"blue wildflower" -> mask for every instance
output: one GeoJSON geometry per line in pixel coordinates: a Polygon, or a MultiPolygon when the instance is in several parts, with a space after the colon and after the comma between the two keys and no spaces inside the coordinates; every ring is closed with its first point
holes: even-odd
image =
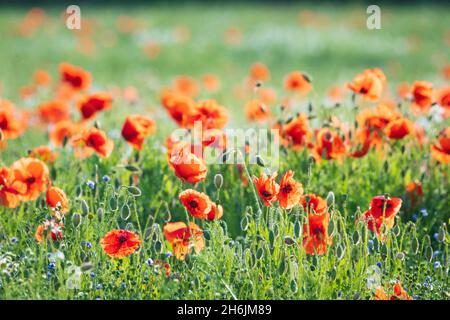
{"type": "Polygon", "coordinates": [[[412,217],[412,221],[415,222],[418,220],[418,216],[415,214],[413,214],[412,217]]]}
{"type": "Polygon", "coordinates": [[[93,272],[90,273],[90,278],[94,278],[95,277],[95,273],[93,272]]]}
{"type": "Polygon", "coordinates": [[[382,263],[381,262],[377,262],[376,265],[379,266],[377,267],[381,269],[382,267],[382,263]]]}
{"type": "Polygon", "coordinates": [[[427,217],[428,215],[428,213],[426,209],[424,208],[423,207],[420,211],[422,215],[422,217],[427,217]]]}
{"type": "Polygon", "coordinates": [[[12,237],[10,240],[12,244],[16,244],[18,240],[16,237],[12,237]]]}
{"type": "Polygon", "coordinates": [[[170,252],[166,252],[165,255],[166,258],[170,258],[172,255],[172,253],[170,252]]]}
{"type": "Polygon", "coordinates": [[[154,265],[153,264],[153,260],[150,258],[147,259],[147,264],[150,266],[154,265]]]}
{"type": "Polygon", "coordinates": [[[95,188],[95,183],[93,181],[89,180],[88,180],[86,184],[87,184],[88,187],[92,190],[96,189],[95,188]]]}
{"type": "Polygon", "coordinates": [[[56,266],[54,265],[56,264],[52,262],[48,264],[48,269],[50,270],[54,270],[56,266]]]}
{"type": "Polygon", "coordinates": [[[103,182],[107,183],[108,182],[110,181],[110,177],[108,175],[104,175],[102,178],[103,182]]]}
{"type": "Polygon", "coordinates": [[[434,262],[433,267],[436,269],[441,267],[441,263],[439,261],[435,261],[437,262],[434,262]]]}

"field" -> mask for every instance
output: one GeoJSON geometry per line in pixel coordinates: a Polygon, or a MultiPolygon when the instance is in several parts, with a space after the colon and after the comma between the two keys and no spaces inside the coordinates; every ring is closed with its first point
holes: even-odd
{"type": "Polygon", "coordinates": [[[199,5],[143,6],[81,6],[81,30],[68,30],[64,7],[0,7],[0,248],[0,299],[281,299],[449,299],[450,152],[450,32],[447,5],[381,6],[381,30],[368,30],[366,6],[237,4],[208,6],[199,5]],[[280,153],[267,155],[248,142],[240,148],[230,148],[232,129],[279,129],[269,141],[280,153]],[[194,151],[195,142],[178,141],[171,133],[180,128],[195,136],[194,123],[201,123],[200,148],[230,162],[212,163],[194,151]]]}

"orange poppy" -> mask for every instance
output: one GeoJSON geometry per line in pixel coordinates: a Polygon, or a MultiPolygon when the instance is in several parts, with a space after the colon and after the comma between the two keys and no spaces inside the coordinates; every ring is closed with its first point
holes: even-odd
{"type": "Polygon", "coordinates": [[[347,85],[354,93],[359,94],[363,96],[364,100],[369,101],[375,101],[379,100],[384,89],[385,84],[386,80],[384,73],[378,67],[373,69],[366,69],[361,73],[355,76],[352,82],[347,85]]]}
{"type": "Polygon", "coordinates": [[[409,120],[405,118],[400,118],[393,121],[392,121],[387,125],[385,129],[385,133],[388,138],[398,140],[403,138],[413,132],[414,128],[414,127],[410,120],[409,120]]]}
{"type": "Polygon", "coordinates": [[[223,209],[221,205],[217,205],[214,203],[212,203],[211,209],[207,215],[207,217],[206,219],[210,221],[217,220],[221,219],[223,215],[223,209]]]}
{"type": "Polygon", "coordinates": [[[301,197],[299,204],[303,207],[305,212],[309,215],[310,214],[314,214],[319,215],[325,213],[327,210],[327,204],[325,200],[319,196],[318,196],[314,194],[308,194],[301,197]]]}
{"type": "Polygon", "coordinates": [[[245,108],[246,115],[248,120],[250,121],[263,122],[268,120],[271,116],[271,112],[269,107],[263,103],[258,99],[253,99],[246,103],[245,108]]]}
{"type": "Polygon", "coordinates": [[[306,75],[299,71],[294,71],[287,75],[284,84],[285,89],[289,91],[295,91],[300,93],[303,95],[305,95],[312,90],[312,86],[310,82],[311,82],[309,78],[306,75]]]}
{"type": "Polygon", "coordinates": [[[281,131],[281,136],[286,139],[292,144],[294,148],[299,148],[305,146],[310,139],[312,135],[309,127],[308,120],[306,114],[302,113],[298,113],[296,117],[292,119],[288,120],[288,122],[282,126],[281,131]]]}
{"type": "Polygon", "coordinates": [[[250,71],[250,76],[252,80],[257,81],[268,81],[270,78],[270,71],[266,65],[260,62],[256,62],[251,66],[250,71]]]}
{"type": "Polygon", "coordinates": [[[193,217],[201,219],[206,219],[212,208],[212,203],[209,197],[205,194],[192,189],[187,189],[180,193],[179,198],[184,206],[193,217]]]}
{"type": "Polygon", "coordinates": [[[84,90],[89,88],[91,83],[91,74],[83,69],[79,67],[74,66],[68,63],[62,63],[59,68],[60,74],[60,81],[65,84],[66,84],[71,88],[76,91],[84,90]]]}
{"type": "Polygon", "coordinates": [[[68,105],[64,102],[60,100],[56,100],[43,103],[38,106],[37,113],[41,120],[45,123],[50,123],[54,124],[62,121],[70,119],[70,109],[68,105]]]}
{"type": "Polygon", "coordinates": [[[22,201],[29,201],[37,199],[41,193],[45,191],[49,182],[49,172],[48,168],[46,164],[40,160],[33,158],[21,158],[13,163],[11,167],[15,174],[16,180],[24,184],[26,189],[22,195],[22,201]]]}
{"type": "Polygon", "coordinates": [[[12,139],[16,138],[23,133],[24,129],[26,126],[26,122],[21,118],[11,102],[7,100],[0,100],[0,129],[5,140],[6,139],[12,139]]]}
{"type": "Polygon", "coordinates": [[[429,110],[433,102],[433,84],[429,82],[423,81],[417,81],[413,83],[411,90],[413,101],[413,108],[421,112],[425,112],[429,110]]]}
{"type": "Polygon", "coordinates": [[[437,93],[437,101],[439,105],[443,108],[444,112],[444,117],[446,118],[450,117],[450,86],[448,86],[441,88],[437,93]]]}
{"type": "Polygon", "coordinates": [[[175,175],[182,180],[189,183],[196,183],[205,179],[208,171],[205,162],[202,158],[197,157],[194,153],[191,152],[189,147],[183,144],[178,143],[171,151],[169,163],[175,172],[175,175]]]}
{"type": "Polygon", "coordinates": [[[61,208],[60,212],[65,213],[69,211],[69,201],[66,195],[63,190],[57,187],[51,186],[50,186],[47,191],[46,196],[46,204],[52,208],[55,208],[59,206],[61,208]]]}
{"type": "Polygon", "coordinates": [[[213,74],[204,74],[202,77],[203,86],[204,86],[206,90],[210,92],[214,92],[218,90],[220,87],[220,81],[218,77],[213,74]]]}
{"type": "Polygon", "coordinates": [[[34,158],[36,158],[48,163],[49,162],[54,162],[58,156],[58,154],[54,152],[47,146],[39,146],[35,148],[29,153],[29,157],[34,158]]]}
{"type": "Polygon", "coordinates": [[[20,203],[22,194],[26,193],[27,189],[26,185],[17,179],[16,172],[8,167],[0,167],[0,205],[4,206],[8,208],[16,208],[20,203]]]}
{"type": "Polygon", "coordinates": [[[253,178],[253,182],[255,185],[258,193],[263,202],[266,206],[270,206],[272,202],[276,202],[280,187],[275,180],[277,173],[275,172],[269,177],[264,173],[258,178],[254,176],[253,178]]]}
{"type": "Polygon", "coordinates": [[[35,234],[35,238],[39,243],[43,242],[46,237],[54,241],[58,241],[62,239],[63,235],[63,233],[62,229],[63,225],[62,222],[57,222],[53,220],[47,220],[42,224],[38,226],[36,231],[35,234]]]}
{"type": "Polygon", "coordinates": [[[199,89],[198,85],[195,80],[188,76],[179,76],[174,79],[172,88],[177,92],[183,95],[190,96],[188,97],[194,98],[198,95],[199,91],[199,89]]]}
{"type": "Polygon", "coordinates": [[[71,137],[74,132],[75,127],[72,123],[71,121],[62,121],[55,124],[55,125],[51,130],[49,134],[49,138],[52,143],[57,146],[62,146],[64,141],[69,139],[71,137]]]}
{"type": "Polygon", "coordinates": [[[400,83],[397,87],[397,93],[400,98],[405,99],[409,97],[411,90],[410,86],[408,83],[402,82],[404,83],[400,83]]]}
{"type": "Polygon", "coordinates": [[[303,193],[303,188],[301,183],[296,181],[293,177],[295,172],[288,170],[283,176],[280,182],[280,187],[279,191],[278,196],[279,203],[281,207],[286,209],[290,209],[299,203],[299,201],[303,193]]]}
{"type": "Polygon", "coordinates": [[[198,254],[204,248],[205,244],[203,233],[202,229],[199,226],[192,222],[190,222],[188,226],[183,222],[170,222],[165,225],[163,229],[164,235],[167,241],[172,245],[174,254],[178,260],[184,260],[186,255],[192,251],[193,246],[195,251],[198,254]]]}
{"type": "Polygon", "coordinates": [[[131,145],[137,150],[141,150],[145,138],[156,130],[156,126],[154,121],[148,117],[141,115],[129,115],[125,120],[121,133],[123,138],[131,145]]]}
{"type": "Polygon", "coordinates": [[[226,124],[228,120],[228,113],[227,109],[219,105],[213,98],[208,100],[200,101],[195,106],[196,111],[193,117],[194,118],[188,121],[192,123],[195,121],[201,121],[204,129],[219,129],[223,128],[226,124]]]}
{"type": "Polygon", "coordinates": [[[195,101],[191,98],[187,96],[179,94],[167,89],[162,91],[161,96],[161,102],[173,120],[181,127],[192,127],[193,123],[190,122],[198,116],[195,101]]]}
{"type": "Polygon", "coordinates": [[[371,199],[369,208],[359,219],[365,220],[370,230],[380,236],[380,229],[384,222],[388,229],[392,228],[395,222],[395,217],[398,213],[401,207],[402,203],[402,199],[398,198],[393,198],[382,196],[377,196],[371,199]]]}
{"type": "Polygon", "coordinates": [[[393,290],[393,294],[389,298],[385,291],[383,287],[380,286],[375,289],[375,300],[413,300],[413,298],[404,290],[399,282],[398,282],[394,285],[393,290]]]}
{"type": "Polygon", "coordinates": [[[72,137],[72,145],[80,151],[76,154],[81,158],[83,158],[91,155],[94,150],[100,157],[104,158],[108,157],[112,152],[114,145],[113,141],[109,139],[106,135],[106,133],[99,129],[94,127],[95,128],[85,129],[80,133],[72,137]]]}
{"type": "Polygon", "coordinates": [[[411,203],[411,207],[415,207],[419,198],[423,197],[424,193],[423,192],[422,184],[420,182],[416,181],[410,181],[406,186],[406,191],[409,196],[411,203]]]}
{"type": "Polygon", "coordinates": [[[303,227],[303,239],[302,244],[307,254],[312,255],[321,255],[327,253],[327,246],[332,244],[331,237],[328,236],[328,226],[330,218],[330,214],[326,212],[319,213],[321,214],[309,213],[308,215],[308,219],[307,223],[303,227]]]}
{"type": "Polygon", "coordinates": [[[275,103],[277,100],[277,96],[276,92],[273,88],[269,88],[267,87],[265,88],[261,88],[257,90],[257,93],[260,100],[263,104],[268,105],[275,103]]]}
{"type": "Polygon", "coordinates": [[[316,144],[314,148],[314,154],[317,161],[324,159],[330,160],[331,159],[341,159],[346,153],[347,149],[341,137],[337,133],[333,131],[328,128],[321,128],[316,134],[316,144]]]}
{"type": "Polygon", "coordinates": [[[43,70],[37,70],[34,75],[34,82],[39,86],[48,86],[51,82],[51,77],[49,73],[47,71],[43,70]]]}
{"type": "Polygon", "coordinates": [[[437,143],[433,144],[430,145],[430,148],[431,156],[439,162],[445,164],[446,164],[450,163],[450,127],[448,127],[441,131],[441,132],[437,140],[437,143]]]}
{"type": "Polygon", "coordinates": [[[100,111],[106,110],[110,108],[112,103],[112,97],[109,93],[105,92],[99,92],[94,94],[84,95],[79,98],[77,102],[77,107],[81,113],[83,119],[87,120],[95,117],[96,113],[100,111]]]}
{"type": "Polygon", "coordinates": [[[132,254],[138,249],[142,241],[136,233],[126,230],[122,230],[114,229],[109,232],[101,239],[100,243],[104,251],[107,255],[111,257],[120,259],[132,254]]]}

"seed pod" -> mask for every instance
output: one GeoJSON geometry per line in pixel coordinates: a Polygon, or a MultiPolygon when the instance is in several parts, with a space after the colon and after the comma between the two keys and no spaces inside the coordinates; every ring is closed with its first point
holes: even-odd
{"type": "Polygon", "coordinates": [[[223,184],[223,176],[220,174],[216,174],[214,177],[214,183],[217,189],[221,189],[221,188],[223,184]]]}
{"type": "Polygon", "coordinates": [[[124,220],[128,220],[128,218],[129,218],[131,214],[131,210],[129,206],[126,203],[122,206],[121,211],[121,218],[124,220]]]}
{"type": "Polygon", "coordinates": [[[82,272],[83,271],[84,273],[84,271],[88,271],[94,268],[94,265],[93,264],[89,262],[86,262],[82,264],[80,268],[82,272]]]}
{"type": "Polygon", "coordinates": [[[73,223],[74,227],[78,227],[81,223],[81,219],[82,219],[80,214],[76,213],[72,215],[72,225],[73,223]]]}
{"type": "Polygon", "coordinates": [[[119,210],[118,209],[118,201],[115,195],[112,195],[109,201],[109,204],[110,210],[115,211],[119,210]]]}
{"type": "Polygon", "coordinates": [[[102,221],[104,215],[104,211],[103,208],[98,208],[97,212],[97,216],[99,221],[102,221]]]}
{"type": "Polygon", "coordinates": [[[87,203],[83,198],[81,201],[81,210],[83,215],[87,215],[89,212],[89,207],[87,203]]]}
{"type": "Polygon", "coordinates": [[[284,242],[285,244],[290,246],[291,245],[295,243],[295,241],[292,237],[288,236],[285,236],[284,238],[284,242]]]}
{"type": "Polygon", "coordinates": [[[137,187],[133,186],[129,186],[128,189],[128,191],[132,196],[137,197],[141,195],[142,194],[141,190],[137,187]]]}
{"type": "Polygon", "coordinates": [[[127,165],[126,164],[125,169],[128,171],[136,173],[141,171],[137,166],[131,165],[127,165]]]}
{"type": "Polygon", "coordinates": [[[333,204],[334,206],[335,201],[335,197],[333,192],[331,191],[330,191],[327,196],[326,199],[328,208],[329,206],[330,208],[333,204]]]}
{"type": "Polygon", "coordinates": [[[265,167],[265,163],[261,156],[260,155],[256,155],[256,164],[257,162],[258,166],[263,167],[265,167]]]}

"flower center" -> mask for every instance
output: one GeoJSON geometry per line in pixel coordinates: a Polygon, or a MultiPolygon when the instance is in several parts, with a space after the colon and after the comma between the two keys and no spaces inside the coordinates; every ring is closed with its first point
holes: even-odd
{"type": "Polygon", "coordinates": [[[194,200],[193,200],[189,202],[189,206],[192,208],[197,208],[198,207],[198,203],[194,200]]]}
{"type": "Polygon", "coordinates": [[[286,185],[286,186],[282,188],[284,189],[282,189],[284,193],[288,194],[289,193],[292,191],[292,186],[290,185],[286,185]]]}
{"type": "Polygon", "coordinates": [[[267,198],[268,197],[272,196],[270,195],[272,194],[267,191],[263,191],[265,192],[262,192],[262,195],[267,198]]]}
{"type": "Polygon", "coordinates": [[[120,244],[122,244],[126,242],[127,241],[127,237],[124,235],[120,235],[118,240],[120,244]]]}
{"type": "Polygon", "coordinates": [[[26,178],[28,179],[26,180],[28,184],[32,184],[37,180],[33,177],[28,177],[30,178],[26,178]]]}

